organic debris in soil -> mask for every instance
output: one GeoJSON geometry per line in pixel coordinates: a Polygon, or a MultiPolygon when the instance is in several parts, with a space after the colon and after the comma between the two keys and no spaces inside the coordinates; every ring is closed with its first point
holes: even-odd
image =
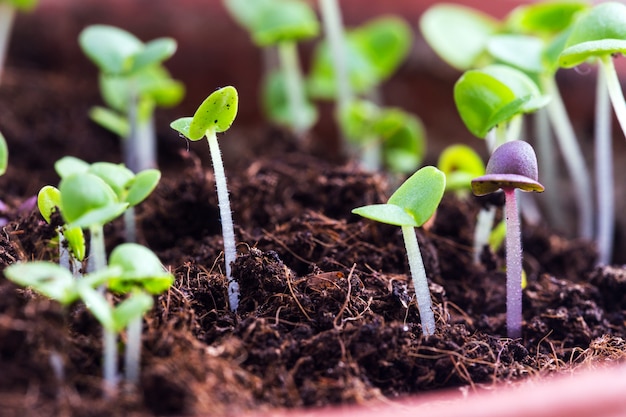
{"type": "MultiPolygon", "coordinates": [[[[444,388],[469,387],[475,390],[556,372],[567,372],[584,364],[620,361],[624,356],[624,268],[594,268],[594,248],[587,242],[567,240],[540,226],[524,227],[525,268],[529,283],[524,292],[524,333],[521,341],[505,338],[504,254],[485,252],[481,266],[472,262],[471,239],[479,203],[472,198],[445,197],[431,225],[416,231],[429,277],[437,324],[436,335],[423,339],[400,230],[350,215],[351,208],[385,201],[391,190],[382,176],[362,172],[354,164],[336,164],[279,142],[269,153],[236,163],[242,169],[227,169],[240,252],[232,271],[242,290],[239,312],[228,311],[219,220],[212,170],[191,153],[184,154],[177,169],[168,169],[155,193],[138,208],[142,239],[177,276],[172,290],[156,299],[155,308],[145,317],[141,386],[136,392],[123,386],[115,400],[103,400],[100,388],[101,328],[80,303],[64,311],[59,305],[0,278],[0,400],[3,415],[69,415],[92,416],[125,415],[235,415],[246,411],[370,402],[444,388]]],[[[55,251],[48,245],[54,232],[28,205],[19,210],[19,194],[6,199],[16,203],[5,210],[6,224],[0,237],[0,263],[2,267],[18,261],[53,258],[55,251]]],[[[120,223],[108,227],[109,246],[120,240],[120,223]]],[[[24,176],[8,173],[8,180],[18,182],[24,176]]],[[[20,167],[19,155],[12,155],[12,164],[20,167]]]]}

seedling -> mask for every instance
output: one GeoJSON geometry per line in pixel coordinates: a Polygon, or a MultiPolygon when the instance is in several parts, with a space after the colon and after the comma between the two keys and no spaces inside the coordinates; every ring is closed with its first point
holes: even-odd
{"type": "MultiPolygon", "coordinates": [[[[109,185],[116,195],[119,202],[128,203],[130,208],[134,207],[146,199],[156,187],[160,179],[161,175],[160,171],[156,169],[146,169],[135,174],[122,164],[116,164],[108,162],[98,162],[91,164],[74,157],[68,156],[62,158],[55,163],[55,169],[61,178],[74,174],[89,173],[94,174],[103,180],[109,185]]],[[[124,213],[126,240],[128,242],[136,242],[136,226],[134,222],[134,215],[128,215],[131,211],[127,209],[124,213]]]]}
{"type": "Polygon", "coordinates": [[[156,167],[156,141],[153,118],[155,106],[170,107],[179,103],[184,94],[184,88],[181,82],[172,79],[161,63],[173,55],[177,47],[175,40],[168,38],[158,38],[145,44],[129,32],[116,27],[105,25],[92,25],[83,30],[79,37],[79,43],[84,52],[100,69],[100,86],[104,101],[110,108],[96,107],[90,112],[90,116],[99,124],[120,136],[122,140],[125,165],[134,172],[156,167]]]}
{"type": "Polygon", "coordinates": [[[303,83],[297,49],[297,42],[317,36],[319,32],[319,23],[314,12],[308,4],[299,0],[264,0],[252,5],[250,1],[240,0],[226,0],[225,4],[233,16],[250,32],[253,42],[260,47],[266,48],[272,46],[277,46],[281,66],[278,96],[285,94],[290,116],[289,123],[298,137],[302,137],[315,120],[308,106],[303,83]]]}
{"type": "MultiPolygon", "coordinates": [[[[86,253],[86,246],[83,232],[80,227],[70,227],[67,225],[57,226],[57,236],[59,251],[59,264],[72,272],[75,278],[81,277],[81,272],[82,262],[86,253]]],[[[50,186],[44,186],[39,192],[37,198],[37,205],[42,216],[47,223],[51,223],[52,216],[55,211],[60,210],[61,204],[61,196],[60,192],[56,187],[50,186]]]]}
{"type": "Polygon", "coordinates": [[[502,189],[505,195],[506,247],[507,282],[506,321],[508,338],[519,338],[522,334],[522,259],[521,230],[517,202],[516,190],[539,192],[544,192],[544,186],[538,182],[538,171],[536,157],[532,146],[525,142],[517,140],[505,143],[497,148],[490,157],[486,169],[486,174],[472,180],[472,191],[479,196],[489,194],[502,189]]]}
{"type": "Polygon", "coordinates": [[[419,311],[423,334],[427,337],[435,333],[435,324],[427,278],[414,228],[422,226],[435,212],[442,198],[445,188],[445,175],[435,167],[427,166],[419,170],[406,180],[392,195],[386,204],[378,204],[360,207],[352,210],[353,213],[376,221],[401,227],[404,240],[419,311]]]}
{"type": "Polygon", "coordinates": [[[4,69],[4,64],[6,57],[11,31],[16,11],[28,11],[33,9],[37,4],[39,0],[5,0],[0,3],[0,80],[4,69]]]}
{"type": "Polygon", "coordinates": [[[523,114],[532,112],[546,105],[549,98],[542,95],[536,84],[524,73],[509,66],[494,64],[478,70],[467,70],[456,83],[454,87],[454,99],[461,118],[470,132],[480,138],[488,138],[488,148],[492,151],[499,145],[515,136],[506,131],[509,124],[523,114]],[[486,136],[491,132],[495,132],[494,138],[486,136]]]}
{"type": "Polygon", "coordinates": [[[365,100],[355,100],[348,105],[340,115],[340,120],[345,136],[359,153],[358,157],[362,168],[372,172],[376,172],[383,168],[393,173],[407,174],[416,170],[421,163],[426,152],[426,144],[424,128],[421,122],[417,117],[397,108],[383,108],[365,100]]]}
{"type": "MultiPolygon", "coordinates": [[[[88,173],[74,173],[62,179],[59,186],[61,197],[61,214],[70,227],[78,227],[90,230],[90,256],[88,268],[89,272],[103,271],[106,267],[106,254],[103,230],[103,226],[123,213],[128,208],[128,203],[119,202],[115,192],[100,178],[94,174],[88,173]]],[[[103,347],[104,351],[104,382],[107,387],[111,387],[115,385],[117,371],[116,334],[105,326],[103,347]]]]}
{"type": "MultiPolygon", "coordinates": [[[[174,276],[165,270],[156,255],[146,247],[132,243],[126,243],[116,247],[111,253],[108,264],[112,267],[118,267],[123,271],[120,275],[109,280],[108,287],[110,291],[122,294],[130,294],[132,298],[143,293],[155,295],[167,291],[174,281],[174,276]]],[[[141,347],[142,319],[143,314],[134,314],[127,318],[127,340],[125,354],[125,375],[126,381],[135,386],[139,384],[141,347]]]]}
{"type": "Polygon", "coordinates": [[[226,275],[228,282],[228,289],[230,309],[236,312],[239,302],[239,284],[232,278],[231,265],[235,260],[236,254],[234,226],[228,196],[227,182],[216,134],[224,132],[229,129],[237,114],[238,106],[238,97],[237,90],[230,85],[217,90],[206,98],[196,111],[193,117],[178,118],[169,125],[189,140],[196,141],[206,137],[207,139],[214,169],[224,244],[224,252],[226,275]]]}
{"type": "Polygon", "coordinates": [[[626,52],[626,4],[615,2],[607,2],[596,5],[574,23],[564,48],[559,57],[559,63],[562,67],[570,68],[589,61],[597,62],[600,66],[596,109],[597,124],[596,128],[597,178],[599,204],[598,243],[600,263],[609,263],[612,251],[614,226],[614,190],[612,174],[610,120],[606,94],[599,90],[605,88],[624,135],[626,135],[626,103],[613,62],[613,57],[626,52]]]}
{"type": "MultiPolygon", "coordinates": [[[[485,166],[481,157],[470,147],[466,145],[458,144],[445,148],[440,155],[437,166],[446,176],[446,192],[453,192],[460,198],[466,198],[471,191],[471,180],[478,176],[484,175],[485,171],[485,166]]],[[[496,212],[494,205],[489,204],[482,207],[478,213],[474,232],[473,253],[474,264],[479,264],[481,251],[488,244],[491,235],[496,212]]]]}

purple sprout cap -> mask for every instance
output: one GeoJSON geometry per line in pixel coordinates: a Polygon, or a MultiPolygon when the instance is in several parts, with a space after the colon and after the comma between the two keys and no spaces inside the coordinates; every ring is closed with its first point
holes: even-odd
{"type": "Polygon", "coordinates": [[[517,188],[523,191],[544,192],[544,186],[538,182],[538,172],[536,155],[531,145],[526,142],[519,140],[515,140],[503,144],[495,149],[488,162],[485,175],[473,179],[471,183],[473,194],[480,196],[492,193],[500,189],[509,188],[517,188]]]}

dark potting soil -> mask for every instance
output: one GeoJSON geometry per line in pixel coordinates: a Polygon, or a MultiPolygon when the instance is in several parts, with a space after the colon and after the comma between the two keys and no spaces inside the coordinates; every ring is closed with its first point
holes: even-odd
{"type": "MultiPolygon", "coordinates": [[[[384,202],[393,188],[383,176],[361,172],[353,163],[333,161],[304,149],[279,130],[250,137],[234,129],[224,135],[224,142],[244,144],[224,149],[239,255],[232,270],[242,289],[238,313],[228,311],[217,198],[207,148],[188,145],[167,127],[169,113],[159,126],[163,179],[153,195],[137,209],[141,242],[152,248],[177,278],[171,290],[155,299],[155,308],[145,316],[141,385],[136,391],[123,387],[112,401],[101,398],[101,328],[80,302],[65,311],[59,305],[0,277],[0,416],[108,415],[233,415],[254,410],[372,402],[451,387],[467,387],[470,391],[624,359],[625,268],[594,266],[595,248],[588,242],[560,237],[544,225],[523,226],[524,268],[529,282],[524,292],[524,329],[521,341],[505,338],[504,252],[483,252],[481,264],[473,264],[471,247],[473,228],[480,201],[446,195],[434,219],[417,233],[429,278],[437,325],[436,335],[423,339],[400,230],[351,215],[354,206],[384,202]]],[[[119,161],[117,139],[89,122],[85,111],[99,102],[98,93],[86,82],[25,72],[8,72],[0,89],[0,128],[10,144],[10,169],[0,180],[4,226],[0,238],[0,267],[19,261],[54,259],[53,228],[42,221],[31,199],[43,185],[59,183],[52,164],[66,153],[91,161],[119,161]]],[[[121,226],[118,220],[105,229],[110,248],[121,241],[121,226]]]]}

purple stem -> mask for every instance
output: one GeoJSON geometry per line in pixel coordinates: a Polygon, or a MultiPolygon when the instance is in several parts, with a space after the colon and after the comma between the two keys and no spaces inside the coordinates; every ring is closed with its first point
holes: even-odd
{"type": "Polygon", "coordinates": [[[507,293],[506,308],[507,337],[511,338],[520,338],[522,334],[522,260],[521,231],[516,192],[516,188],[504,188],[505,198],[505,216],[507,229],[506,238],[506,265],[507,274],[506,295],[507,293]]]}

